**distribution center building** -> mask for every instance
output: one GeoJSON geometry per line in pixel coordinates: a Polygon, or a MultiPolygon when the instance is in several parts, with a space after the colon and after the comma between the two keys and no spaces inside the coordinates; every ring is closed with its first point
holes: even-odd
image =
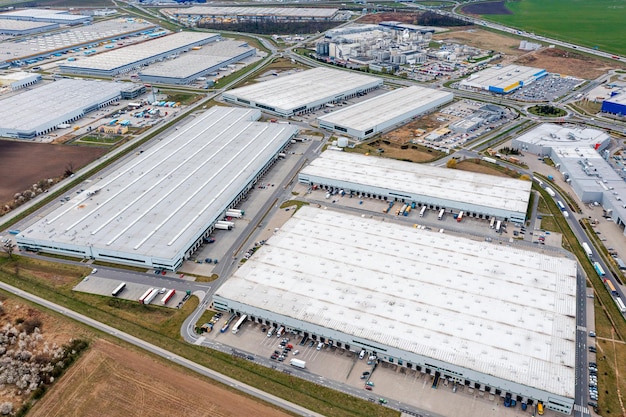
{"type": "Polygon", "coordinates": [[[608,98],[603,101],[602,104],[601,111],[604,113],[608,113],[617,115],[622,116],[626,115],[626,89],[623,90],[612,95],[608,98]]]}
{"type": "Polygon", "coordinates": [[[446,92],[418,86],[398,89],[323,116],[318,118],[319,126],[325,129],[350,135],[360,140],[367,138],[382,132],[394,126],[398,126],[417,116],[421,115],[453,100],[453,94],[446,92]]]}
{"type": "Polygon", "coordinates": [[[152,143],[131,159],[118,162],[106,176],[84,185],[86,189],[18,234],[16,238],[19,249],[48,252],[136,266],[174,271],[202,244],[228,209],[236,205],[275,161],[298,131],[292,125],[255,122],[261,117],[260,111],[228,108],[216,106],[193,118],[170,135],[152,143]]]}
{"type": "Polygon", "coordinates": [[[404,203],[414,203],[436,210],[445,209],[447,213],[463,211],[465,216],[489,219],[495,217],[500,220],[524,223],[530,196],[532,182],[464,171],[418,164],[379,157],[333,151],[326,151],[313,161],[299,173],[299,182],[331,191],[342,190],[353,195],[389,201],[400,201],[404,203]]]}
{"type": "Polygon", "coordinates": [[[42,22],[47,22],[68,25],[86,24],[92,21],[92,17],[79,14],[70,14],[68,11],[60,10],[27,8],[7,12],[5,13],[0,13],[0,19],[16,20],[42,22]]]}
{"type": "Polygon", "coordinates": [[[508,65],[503,67],[499,66],[488,68],[471,75],[459,83],[460,88],[484,90],[496,93],[505,94],[510,93],[543,77],[548,75],[548,72],[544,69],[515,65],[508,65]]]}
{"type": "Polygon", "coordinates": [[[59,27],[59,23],[37,22],[17,20],[0,19],[0,34],[15,36],[19,36],[26,35],[58,29],[59,27]]]}
{"type": "Polygon", "coordinates": [[[4,75],[0,75],[0,87],[8,86],[12,91],[31,86],[41,81],[42,77],[40,74],[28,72],[12,72],[4,75]]]}
{"type": "Polygon", "coordinates": [[[60,80],[14,95],[0,101],[0,136],[22,139],[31,139],[37,136],[48,133],[56,129],[58,125],[70,123],[83,117],[88,113],[117,101],[121,98],[121,90],[123,86],[118,83],[86,80],[60,79],[60,80]]]}
{"type": "Polygon", "coordinates": [[[223,93],[222,97],[225,101],[240,105],[254,107],[284,117],[307,113],[321,108],[330,103],[336,103],[346,99],[366,93],[382,86],[383,80],[379,78],[352,72],[322,67],[319,67],[285,76],[280,76],[274,79],[234,89],[223,93]]]}
{"type": "Polygon", "coordinates": [[[110,77],[141,68],[141,67],[190,50],[195,46],[200,46],[220,39],[220,35],[212,33],[180,32],[148,41],[103,53],[76,61],[63,63],[59,66],[61,73],[68,73],[110,77]]]}
{"type": "MultiPolygon", "coordinates": [[[[623,231],[626,224],[626,174],[623,169],[619,173],[604,159],[609,157],[607,149],[611,142],[611,136],[602,130],[572,125],[561,125],[545,123],[525,133],[512,141],[512,146],[526,152],[544,156],[549,156],[555,164],[555,167],[582,202],[587,203],[598,202],[604,208],[606,217],[610,217],[623,231]]],[[[621,155],[615,155],[615,164],[619,166],[623,161],[621,155]]]]}
{"type": "MultiPolygon", "coordinates": [[[[155,30],[155,25],[142,19],[128,18],[119,18],[101,21],[93,24],[77,26],[61,31],[34,35],[10,41],[0,42],[0,66],[13,63],[18,65],[27,64],[33,64],[47,57],[53,57],[57,58],[69,51],[79,52],[79,48],[92,48],[102,42],[136,36],[155,30]]],[[[0,21],[0,28],[3,24],[9,20],[0,21]]],[[[31,22],[20,21],[25,24],[31,22]]]]}
{"type": "Polygon", "coordinates": [[[162,63],[155,64],[139,72],[138,75],[142,81],[158,84],[171,84],[186,85],[191,83],[203,76],[216,72],[221,68],[241,61],[256,55],[256,49],[249,46],[248,43],[241,41],[225,40],[216,42],[203,46],[201,50],[195,51],[191,51],[173,60],[166,61],[162,63]]]}
{"type": "Polygon", "coordinates": [[[577,264],[571,259],[419,229],[391,222],[304,206],[216,291],[212,302],[216,309],[249,316],[250,320],[276,327],[284,326],[287,331],[355,352],[363,350],[383,361],[458,382],[494,395],[512,394],[512,398],[531,405],[541,401],[548,408],[569,414],[573,408],[575,387],[577,264]]]}

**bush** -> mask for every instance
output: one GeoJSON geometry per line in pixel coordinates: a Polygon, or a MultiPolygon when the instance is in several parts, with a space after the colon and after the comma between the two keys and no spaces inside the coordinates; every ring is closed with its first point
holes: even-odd
{"type": "Polygon", "coordinates": [[[38,318],[33,318],[25,321],[24,322],[22,327],[24,332],[28,334],[32,334],[34,332],[35,328],[39,328],[41,330],[42,323],[40,319],[38,318]]]}

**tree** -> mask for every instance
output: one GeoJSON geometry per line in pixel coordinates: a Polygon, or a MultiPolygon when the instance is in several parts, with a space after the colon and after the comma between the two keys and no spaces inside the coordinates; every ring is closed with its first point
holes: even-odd
{"type": "Polygon", "coordinates": [[[531,180],[529,175],[528,174],[524,174],[520,176],[521,181],[522,180],[529,181],[531,180]]]}
{"type": "Polygon", "coordinates": [[[8,254],[9,259],[13,259],[13,253],[16,245],[11,242],[8,242],[2,245],[2,250],[8,254]]]}
{"type": "Polygon", "coordinates": [[[452,169],[456,169],[457,165],[457,163],[456,159],[453,159],[453,158],[447,161],[449,162],[446,163],[446,167],[452,169]]]}

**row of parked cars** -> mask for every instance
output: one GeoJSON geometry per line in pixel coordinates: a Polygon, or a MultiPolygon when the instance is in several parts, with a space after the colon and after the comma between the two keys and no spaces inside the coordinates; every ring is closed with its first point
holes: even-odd
{"type": "Polygon", "coordinates": [[[594,402],[598,400],[597,376],[597,364],[594,362],[589,362],[589,398],[594,401],[589,401],[588,404],[593,407],[597,407],[597,403],[594,402]]]}

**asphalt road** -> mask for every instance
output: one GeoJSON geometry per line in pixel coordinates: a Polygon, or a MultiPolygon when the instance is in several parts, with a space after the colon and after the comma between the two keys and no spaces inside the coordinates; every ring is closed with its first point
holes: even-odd
{"type": "Polygon", "coordinates": [[[131,335],[61,306],[2,282],[0,282],[0,288],[17,296],[42,306],[72,319],[109,334],[119,339],[166,359],[171,362],[182,366],[216,381],[234,388],[244,393],[272,404],[301,416],[320,417],[324,416],[246,384],[193,362],[189,360],[131,335]]]}

